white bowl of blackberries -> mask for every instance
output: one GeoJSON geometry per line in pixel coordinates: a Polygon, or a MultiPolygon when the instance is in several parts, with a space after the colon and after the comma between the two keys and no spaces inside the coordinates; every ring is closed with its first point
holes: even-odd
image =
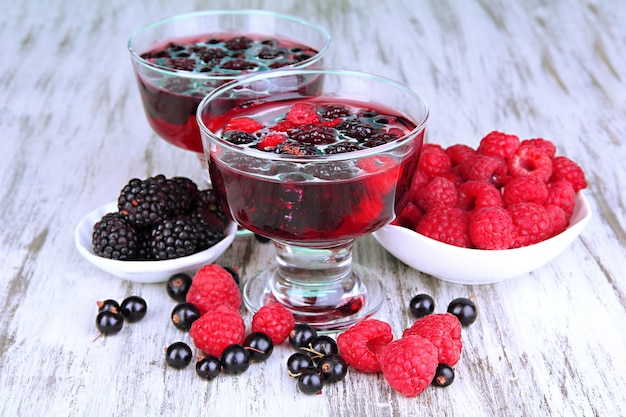
{"type": "Polygon", "coordinates": [[[95,266],[120,278],[143,283],[165,282],[176,273],[193,273],[202,266],[213,262],[230,246],[235,237],[237,228],[220,207],[212,189],[200,190],[195,182],[185,177],[166,178],[163,174],[144,179],[132,178],[121,190],[116,201],[104,205],[94,210],[81,219],[75,229],[75,244],[80,254],[95,266]]]}

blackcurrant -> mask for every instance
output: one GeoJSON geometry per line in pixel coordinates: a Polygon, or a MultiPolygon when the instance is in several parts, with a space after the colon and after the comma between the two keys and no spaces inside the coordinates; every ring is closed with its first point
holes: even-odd
{"type": "Polygon", "coordinates": [[[290,331],[288,340],[291,346],[295,349],[308,346],[317,336],[317,331],[310,325],[306,323],[299,323],[294,326],[294,328],[290,331]]]}
{"type": "Polygon", "coordinates": [[[99,312],[102,311],[108,310],[109,311],[119,312],[119,308],[120,308],[119,304],[116,300],[110,299],[105,299],[107,300],[97,302],[98,310],[99,312]]]}
{"type": "Polygon", "coordinates": [[[438,364],[435,375],[431,384],[438,387],[446,387],[450,385],[454,381],[455,373],[453,368],[446,364],[438,364]]]}
{"type": "Polygon", "coordinates": [[[247,349],[250,356],[251,360],[259,362],[264,361],[270,357],[273,351],[274,346],[272,341],[270,337],[266,334],[262,332],[253,332],[248,335],[244,340],[243,346],[247,349]]]}
{"type": "Polygon", "coordinates": [[[147,305],[146,301],[142,298],[138,296],[129,296],[120,303],[120,307],[119,311],[126,320],[130,322],[136,322],[144,318],[147,312],[147,305]]]}
{"type": "Polygon", "coordinates": [[[237,375],[243,373],[249,368],[250,362],[250,355],[248,350],[244,346],[237,344],[233,344],[226,347],[223,351],[221,357],[221,365],[225,373],[233,375],[237,375]]]}
{"type": "Polygon", "coordinates": [[[326,355],[338,353],[338,347],[336,341],[329,336],[325,335],[315,337],[308,347],[301,349],[307,352],[310,356],[318,358],[326,355]]]}
{"type": "Polygon", "coordinates": [[[305,394],[317,394],[321,393],[324,384],[324,380],[320,371],[316,368],[307,368],[299,375],[297,385],[300,391],[305,394]]]}
{"type": "Polygon", "coordinates": [[[452,300],[448,306],[447,311],[448,313],[452,314],[458,318],[462,326],[468,326],[475,322],[477,318],[478,312],[476,304],[471,300],[467,298],[459,297],[452,300]]]}
{"type": "Polygon", "coordinates": [[[196,362],[196,371],[197,375],[201,377],[209,380],[213,380],[218,376],[221,371],[221,363],[220,359],[214,356],[206,356],[196,362]]]}
{"type": "Polygon", "coordinates": [[[176,301],[182,302],[186,301],[186,296],[189,289],[192,283],[192,278],[188,275],[183,273],[179,273],[171,276],[168,280],[166,285],[166,289],[169,296],[176,301]]]}
{"type": "Polygon", "coordinates": [[[325,383],[331,383],[339,381],[343,379],[346,375],[348,368],[348,366],[344,359],[338,354],[331,354],[325,356],[321,358],[317,364],[317,368],[321,373],[325,383]]]}
{"type": "Polygon", "coordinates": [[[314,365],[313,361],[310,356],[304,353],[297,352],[293,354],[288,358],[287,362],[287,366],[288,372],[291,377],[295,377],[299,376],[301,372],[305,369],[313,367],[314,365]]]}
{"type": "Polygon", "coordinates": [[[178,369],[184,368],[189,365],[192,359],[192,350],[186,343],[182,342],[175,342],[166,348],[165,353],[165,359],[167,364],[171,367],[178,369]]]}
{"type": "Polygon", "coordinates": [[[110,335],[118,333],[122,329],[124,321],[122,315],[116,312],[108,310],[104,310],[99,312],[96,317],[96,326],[100,333],[104,335],[110,335]]]}
{"type": "Polygon", "coordinates": [[[233,278],[238,286],[240,285],[240,277],[237,271],[233,268],[228,266],[224,266],[223,269],[230,273],[230,274],[233,278]]]}
{"type": "Polygon", "coordinates": [[[192,304],[187,302],[183,302],[176,305],[173,309],[171,315],[171,319],[175,327],[179,329],[184,331],[188,331],[195,320],[197,320],[200,316],[198,309],[192,304]]]}
{"type": "Polygon", "coordinates": [[[421,318],[425,316],[434,312],[435,304],[433,299],[430,295],[426,294],[418,294],[411,299],[409,305],[409,309],[412,315],[416,318],[421,318]]]}

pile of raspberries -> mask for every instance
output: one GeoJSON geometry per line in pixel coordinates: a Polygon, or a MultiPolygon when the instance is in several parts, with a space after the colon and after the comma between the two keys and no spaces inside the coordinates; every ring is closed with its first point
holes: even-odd
{"type": "Polygon", "coordinates": [[[455,144],[446,148],[436,144],[427,144],[423,146],[413,186],[410,191],[410,201],[393,223],[408,228],[430,238],[459,247],[492,250],[516,248],[534,244],[559,234],[567,228],[574,210],[576,194],[587,186],[584,172],[579,165],[567,157],[556,155],[556,147],[551,141],[541,138],[521,140],[515,135],[494,131],[482,138],[476,149],[464,144],[455,144]]]}

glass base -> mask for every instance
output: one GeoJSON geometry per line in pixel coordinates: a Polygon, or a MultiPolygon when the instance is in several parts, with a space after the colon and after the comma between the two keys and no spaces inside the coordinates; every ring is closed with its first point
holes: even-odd
{"type": "Polygon", "coordinates": [[[368,270],[356,264],[352,264],[352,270],[347,277],[335,282],[306,284],[290,282],[284,279],[280,275],[278,266],[248,279],[244,284],[243,291],[243,300],[246,307],[253,313],[257,311],[264,305],[274,302],[278,302],[282,304],[293,313],[297,323],[307,323],[321,331],[330,331],[341,330],[369,317],[378,311],[383,301],[382,283],[368,270]]]}

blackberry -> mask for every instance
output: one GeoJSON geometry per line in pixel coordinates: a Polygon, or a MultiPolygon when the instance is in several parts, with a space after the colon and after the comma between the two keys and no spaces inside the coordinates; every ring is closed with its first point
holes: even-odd
{"type": "Polygon", "coordinates": [[[197,213],[189,217],[189,222],[193,227],[197,237],[196,252],[205,250],[211,247],[224,238],[224,227],[216,226],[215,221],[207,221],[206,216],[197,213]]]}
{"type": "Polygon", "coordinates": [[[177,70],[189,71],[193,71],[196,65],[196,61],[193,59],[184,57],[182,58],[174,58],[170,59],[167,66],[177,70]]]}
{"type": "Polygon", "coordinates": [[[229,61],[221,65],[221,69],[225,69],[241,71],[249,70],[259,67],[256,63],[251,62],[244,59],[238,59],[229,61]]]}
{"type": "Polygon", "coordinates": [[[360,143],[375,135],[377,132],[375,128],[372,124],[356,119],[349,119],[351,120],[346,120],[337,125],[337,129],[343,134],[358,140],[360,143]]]}
{"type": "Polygon", "coordinates": [[[303,168],[303,172],[304,172],[317,178],[325,180],[336,180],[353,178],[358,171],[353,165],[341,162],[327,162],[329,163],[309,165],[303,168]]]}
{"type": "Polygon", "coordinates": [[[199,191],[195,182],[185,177],[174,177],[169,180],[169,189],[170,199],[172,200],[173,214],[182,214],[188,212],[194,208],[195,208],[199,195],[199,191]]]}
{"type": "Polygon", "coordinates": [[[397,140],[398,136],[392,133],[378,133],[363,142],[363,146],[370,148],[378,146],[397,140]]]}
{"type": "Polygon", "coordinates": [[[199,59],[206,63],[218,61],[227,56],[227,53],[223,49],[217,48],[207,48],[197,52],[199,59]]]}
{"type": "Polygon", "coordinates": [[[364,148],[357,143],[352,142],[348,141],[343,141],[341,142],[335,143],[328,146],[325,150],[325,154],[335,154],[351,152],[361,150],[364,148]]]}
{"type": "Polygon", "coordinates": [[[216,230],[223,231],[228,221],[228,217],[221,207],[220,203],[218,201],[215,191],[211,189],[199,191],[197,198],[196,213],[201,216],[203,221],[207,223],[212,229],[216,230]]]}
{"type": "Polygon", "coordinates": [[[167,217],[172,210],[173,206],[169,193],[170,189],[167,179],[162,174],[142,180],[135,178],[131,179],[127,185],[123,187],[118,198],[118,208],[121,214],[133,225],[142,227],[157,224],[167,217]]]}
{"type": "Polygon", "coordinates": [[[325,119],[335,119],[345,117],[350,115],[349,109],[341,105],[327,105],[322,109],[321,113],[321,117],[325,119]]]}
{"type": "Polygon", "coordinates": [[[232,51],[236,51],[248,49],[252,44],[253,40],[245,36],[234,37],[229,39],[224,43],[224,47],[232,51]]]}
{"type": "Polygon", "coordinates": [[[226,140],[234,144],[239,145],[247,144],[255,141],[256,137],[252,134],[240,131],[233,131],[226,134],[226,140]]]}
{"type": "Polygon", "coordinates": [[[300,142],[311,144],[328,144],[336,141],[336,133],[334,129],[326,126],[312,125],[308,125],[301,127],[291,134],[290,137],[300,142]]]}
{"type": "Polygon", "coordinates": [[[259,57],[257,58],[268,60],[275,59],[279,56],[282,55],[282,52],[274,48],[266,46],[265,46],[261,48],[261,49],[257,56],[259,57]]]}
{"type": "Polygon", "coordinates": [[[156,260],[173,259],[178,258],[192,254],[197,251],[199,237],[193,219],[189,216],[182,215],[166,219],[152,229],[150,244],[151,256],[156,260]]]}
{"type": "Polygon", "coordinates": [[[94,253],[99,256],[105,258],[119,260],[132,260],[137,258],[140,250],[140,243],[138,234],[133,225],[129,223],[126,217],[118,212],[105,214],[103,218],[94,225],[92,237],[92,242],[94,253]]]}

